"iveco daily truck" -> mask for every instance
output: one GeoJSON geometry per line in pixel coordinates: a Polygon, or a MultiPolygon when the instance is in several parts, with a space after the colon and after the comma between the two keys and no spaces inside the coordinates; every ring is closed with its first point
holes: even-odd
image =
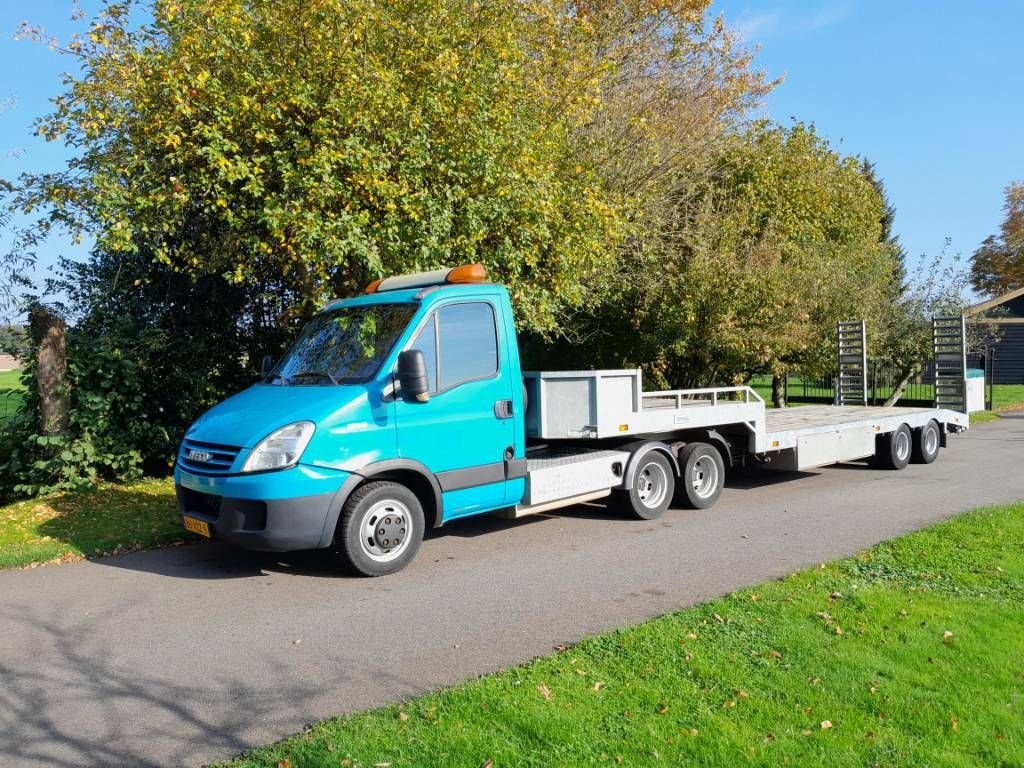
{"type": "Polygon", "coordinates": [[[371,284],[364,295],[328,303],[305,328],[294,345],[260,382],[213,407],[188,429],[176,463],[175,480],[180,513],[187,530],[251,549],[273,551],[332,548],[343,563],[361,575],[384,575],[400,570],[414,558],[426,529],[463,517],[498,511],[515,517],[609,496],[627,513],[646,519],[658,517],[673,503],[693,508],[709,508],[721,493],[727,468],[749,460],[777,469],[797,470],[868,457],[891,470],[935,459],[948,434],[968,428],[967,414],[948,409],[829,406],[770,410],[752,388],[740,387],[644,392],[639,370],[521,372],[511,303],[505,287],[487,282],[482,265],[467,265],[447,270],[387,278],[371,284]]]}

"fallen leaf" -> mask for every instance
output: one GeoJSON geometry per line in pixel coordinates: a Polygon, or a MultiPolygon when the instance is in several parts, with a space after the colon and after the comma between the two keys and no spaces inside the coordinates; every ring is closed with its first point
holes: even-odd
{"type": "Polygon", "coordinates": [[[765,743],[770,743],[775,741],[776,737],[771,733],[769,733],[765,735],[764,740],[765,743]]]}
{"type": "Polygon", "coordinates": [[[825,721],[821,721],[820,726],[822,730],[827,730],[832,728],[833,726],[832,722],[828,720],[823,720],[825,721]]]}
{"type": "Polygon", "coordinates": [[[809,729],[803,729],[800,733],[804,736],[810,736],[813,732],[809,729]]]}
{"type": "Polygon", "coordinates": [[[659,715],[663,715],[667,713],[669,709],[668,705],[664,703],[660,703],[656,709],[656,710],[659,715]]]}
{"type": "Polygon", "coordinates": [[[551,692],[547,685],[542,683],[537,686],[538,691],[547,702],[551,699],[551,692]]]}
{"type": "Polygon", "coordinates": [[[301,644],[302,640],[301,638],[298,638],[292,641],[292,643],[293,645],[297,645],[301,644]]]}
{"type": "Polygon", "coordinates": [[[945,630],[943,633],[943,638],[944,642],[948,642],[953,636],[953,632],[949,631],[950,630],[945,630]]]}
{"type": "Polygon", "coordinates": [[[723,708],[733,708],[737,705],[736,704],[735,700],[726,700],[722,705],[723,708]]]}
{"type": "Polygon", "coordinates": [[[959,728],[959,723],[957,719],[951,719],[950,723],[951,725],[952,730],[958,730],[959,728]]]}
{"type": "Polygon", "coordinates": [[[744,690],[738,690],[735,694],[740,698],[745,699],[749,699],[750,697],[749,693],[748,693],[744,690]]]}
{"type": "Polygon", "coordinates": [[[481,764],[480,768],[493,768],[494,763],[492,758],[488,758],[481,764]]]}
{"type": "Polygon", "coordinates": [[[602,681],[596,681],[591,689],[595,692],[599,691],[607,685],[602,681]]]}
{"type": "Polygon", "coordinates": [[[829,595],[829,599],[832,601],[838,600],[842,598],[842,594],[838,591],[834,591],[829,595]]]}
{"type": "Polygon", "coordinates": [[[557,652],[561,652],[567,650],[568,646],[564,644],[557,644],[553,646],[553,650],[557,652]]]}
{"type": "Polygon", "coordinates": [[[391,764],[390,762],[380,762],[374,764],[374,768],[390,768],[391,764]]]}
{"type": "Polygon", "coordinates": [[[717,622],[721,623],[725,623],[725,621],[722,616],[717,613],[713,613],[713,617],[717,622]]]}
{"type": "Polygon", "coordinates": [[[286,758],[279,760],[277,764],[277,768],[292,768],[292,764],[290,760],[286,758]]]}
{"type": "Polygon", "coordinates": [[[782,653],[776,650],[772,650],[769,652],[769,656],[775,659],[780,659],[783,657],[782,653]]]}
{"type": "Polygon", "coordinates": [[[398,713],[398,719],[403,722],[409,720],[409,715],[405,712],[403,711],[398,713]]]}

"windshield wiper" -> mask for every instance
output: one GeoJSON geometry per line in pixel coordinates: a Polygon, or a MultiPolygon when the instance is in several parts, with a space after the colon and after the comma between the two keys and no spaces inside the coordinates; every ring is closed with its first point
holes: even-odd
{"type": "Polygon", "coordinates": [[[302,371],[285,378],[286,383],[303,377],[312,376],[329,379],[333,385],[338,385],[339,384],[338,380],[331,374],[325,371],[302,371]]]}

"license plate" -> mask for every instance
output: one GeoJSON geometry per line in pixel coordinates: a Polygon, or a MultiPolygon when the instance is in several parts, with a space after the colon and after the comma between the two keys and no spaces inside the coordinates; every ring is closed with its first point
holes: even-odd
{"type": "Polygon", "coordinates": [[[184,526],[186,530],[211,539],[211,534],[209,526],[207,522],[194,518],[188,516],[184,516],[184,526]]]}

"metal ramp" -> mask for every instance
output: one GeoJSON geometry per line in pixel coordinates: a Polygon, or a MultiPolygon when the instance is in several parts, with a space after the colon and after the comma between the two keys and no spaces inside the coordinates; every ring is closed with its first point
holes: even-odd
{"type": "Polygon", "coordinates": [[[867,345],[865,320],[857,321],[842,321],[838,323],[838,374],[835,380],[835,404],[840,406],[851,405],[867,406],[867,345]]]}
{"type": "Polygon", "coordinates": [[[934,399],[936,407],[952,410],[961,413],[967,413],[966,392],[966,321],[964,316],[933,317],[933,342],[935,371],[934,376],[934,399]]]}

